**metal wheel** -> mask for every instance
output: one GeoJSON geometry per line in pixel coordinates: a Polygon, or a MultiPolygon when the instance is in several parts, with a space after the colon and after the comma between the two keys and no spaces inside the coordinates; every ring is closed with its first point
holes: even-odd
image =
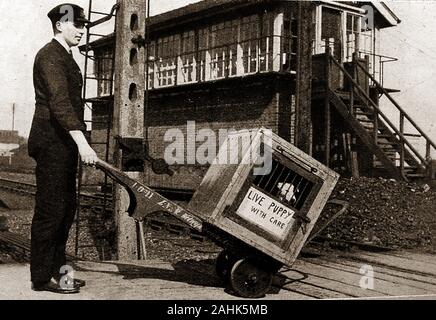
{"type": "Polygon", "coordinates": [[[233,264],[238,260],[231,253],[226,250],[223,250],[218,256],[216,260],[216,264],[215,266],[217,275],[223,280],[226,281],[230,278],[229,277],[233,264]]]}
{"type": "Polygon", "coordinates": [[[260,298],[265,296],[271,286],[273,278],[273,273],[270,271],[255,264],[253,260],[249,258],[241,259],[235,263],[231,271],[230,278],[230,285],[235,292],[242,297],[247,298],[260,298]]]}

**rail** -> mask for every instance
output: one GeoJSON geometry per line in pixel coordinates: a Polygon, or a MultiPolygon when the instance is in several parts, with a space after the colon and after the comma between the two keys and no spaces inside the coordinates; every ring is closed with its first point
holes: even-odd
{"type": "Polygon", "coordinates": [[[388,56],[379,54],[376,54],[372,52],[366,51],[359,51],[358,54],[360,58],[364,58],[368,57],[370,59],[368,59],[370,63],[370,69],[373,77],[376,78],[378,73],[378,81],[383,87],[384,85],[384,78],[385,64],[398,61],[398,58],[388,56]]]}
{"type": "MultiPolygon", "coordinates": [[[[14,233],[9,231],[0,231],[0,244],[5,244],[6,246],[11,247],[17,248],[21,250],[22,256],[25,260],[26,259],[30,257],[31,245],[31,240],[19,234],[14,233]]],[[[80,260],[79,258],[70,254],[66,255],[69,260],[75,261],[80,260]]],[[[10,254],[10,249],[9,252],[10,254]]]]}
{"type": "MultiPolygon", "coordinates": [[[[16,192],[26,193],[31,195],[35,195],[36,191],[36,184],[22,182],[14,180],[2,178],[0,178],[0,189],[4,189],[16,192]]],[[[80,196],[88,200],[99,201],[103,201],[105,197],[86,193],[81,193],[80,196]]]]}
{"type": "Polygon", "coordinates": [[[220,45],[209,48],[188,51],[178,54],[159,57],[150,52],[149,67],[149,84],[150,88],[160,88],[193,83],[197,83],[266,72],[280,72],[287,71],[292,72],[292,58],[297,54],[291,52],[290,46],[285,45],[287,42],[291,43],[291,37],[279,36],[265,36],[227,44],[220,45]],[[286,53],[286,60],[282,59],[286,53]]]}
{"type": "Polygon", "coordinates": [[[344,62],[352,62],[356,53],[358,57],[363,59],[368,58],[369,66],[370,71],[374,78],[378,78],[378,82],[384,85],[384,78],[385,64],[398,61],[398,58],[380,54],[377,54],[371,51],[363,50],[355,51],[355,47],[347,45],[344,55],[343,53],[342,42],[335,42],[331,39],[325,41],[319,46],[317,51],[315,46],[316,42],[314,39],[313,44],[313,54],[323,54],[328,51],[339,60],[339,59],[344,62]]]}

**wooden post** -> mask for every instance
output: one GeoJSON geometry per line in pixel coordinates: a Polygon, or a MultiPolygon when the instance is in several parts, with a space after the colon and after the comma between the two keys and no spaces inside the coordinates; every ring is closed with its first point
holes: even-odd
{"type": "Polygon", "coordinates": [[[405,121],[404,114],[402,113],[400,113],[400,132],[401,136],[399,137],[400,143],[400,169],[402,176],[405,176],[404,168],[405,162],[405,155],[404,136],[404,131],[405,121]]]}
{"type": "MultiPolygon", "coordinates": [[[[139,36],[144,39],[146,14],[146,0],[118,0],[119,7],[117,13],[116,38],[115,77],[114,108],[114,115],[113,134],[121,138],[134,138],[143,139],[144,130],[145,70],[146,57],[145,48],[131,41],[139,36]],[[135,54],[138,59],[131,59],[135,54]]],[[[127,192],[121,187],[116,184],[115,191],[115,216],[117,227],[117,251],[119,260],[130,260],[138,258],[138,237],[135,222],[126,212],[129,204],[127,192]]],[[[118,167],[122,168],[122,151],[117,146],[114,156],[114,162],[118,167]]],[[[142,179],[143,172],[131,172],[127,174],[133,179],[142,179]]]]}
{"type": "MultiPolygon", "coordinates": [[[[367,110],[370,110],[371,108],[372,107],[373,113],[373,135],[374,143],[379,146],[379,114],[378,109],[373,107],[367,104],[367,110]]],[[[380,104],[379,92],[377,88],[374,88],[371,92],[370,98],[378,107],[380,104]]],[[[374,168],[374,157],[371,153],[367,156],[372,158],[371,165],[369,168],[371,175],[374,168]]]]}
{"type": "Polygon", "coordinates": [[[13,103],[12,108],[12,131],[15,131],[15,119],[16,105],[17,104],[13,103]]]}
{"type": "Polygon", "coordinates": [[[296,130],[295,143],[297,147],[308,154],[312,154],[313,137],[312,116],[311,117],[312,109],[312,42],[306,39],[311,39],[314,32],[312,21],[313,21],[313,3],[310,1],[295,1],[298,9],[298,41],[297,64],[296,106],[296,130]]]}
{"type": "Polygon", "coordinates": [[[331,138],[331,111],[330,102],[329,91],[331,87],[331,66],[330,62],[331,52],[330,44],[328,41],[326,44],[326,50],[325,73],[326,81],[325,79],[326,84],[325,95],[325,117],[324,126],[325,138],[324,142],[325,148],[325,164],[328,168],[330,166],[331,138]]]}
{"type": "MultiPolygon", "coordinates": [[[[354,99],[355,88],[353,83],[350,83],[350,110],[351,114],[355,115],[355,105],[354,107],[355,97],[354,99]]],[[[355,53],[353,53],[352,58],[352,75],[354,80],[357,81],[357,71],[358,73],[357,67],[357,63],[358,55],[355,53]]]]}

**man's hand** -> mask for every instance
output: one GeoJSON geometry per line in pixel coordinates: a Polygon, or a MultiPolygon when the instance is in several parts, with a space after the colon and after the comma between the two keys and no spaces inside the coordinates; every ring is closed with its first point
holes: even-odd
{"type": "Polygon", "coordinates": [[[82,162],[88,165],[95,165],[98,161],[99,160],[95,151],[88,145],[87,146],[83,146],[79,148],[79,152],[82,162]]]}
{"type": "Polygon", "coordinates": [[[70,131],[70,134],[77,145],[79,153],[83,162],[88,165],[95,165],[98,161],[99,160],[95,151],[91,148],[82,132],[80,131],[70,131]]]}

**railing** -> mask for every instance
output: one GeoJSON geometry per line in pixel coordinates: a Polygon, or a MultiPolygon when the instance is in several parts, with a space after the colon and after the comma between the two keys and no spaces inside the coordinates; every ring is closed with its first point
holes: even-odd
{"type": "Polygon", "coordinates": [[[351,109],[350,112],[353,113],[353,108],[354,94],[357,94],[359,98],[366,101],[373,109],[374,113],[374,140],[377,145],[378,143],[378,133],[380,121],[382,119],[400,143],[400,169],[403,176],[405,176],[405,162],[411,159],[406,159],[405,153],[408,152],[418,159],[422,170],[426,168],[431,159],[432,150],[435,151],[436,147],[435,143],[425,134],[413,120],[401,107],[383,87],[368,71],[366,67],[359,62],[356,54],[353,60],[356,70],[360,68],[364,73],[387,98],[393,105],[399,113],[399,130],[392,122],[381,110],[377,103],[372,100],[369,95],[358,83],[355,77],[351,76],[339,62],[328,52],[329,60],[333,65],[337,67],[344,76],[350,81],[352,88],[350,92],[351,109]],[[421,155],[411,143],[407,139],[407,137],[425,138],[426,150],[425,157],[421,155]],[[417,133],[405,133],[406,121],[408,121],[409,125],[417,133]]]}
{"type": "MultiPolygon", "coordinates": [[[[268,72],[285,72],[296,73],[296,57],[297,53],[291,50],[292,42],[292,38],[283,36],[266,36],[200,50],[192,51],[172,56],[167,56],[158,58],[149,56],[148,73],[149,88],[154,89],[194,83],[204,82],[268,72]]],[[[105,81],[103,80],[97,85],[100,89],[99,96],[110,94],[109,90],[105,86],[105,81]]],[[[107,76],[105,70],[99,70],[103,72],[98,76],[103,78],[107,76]]],[[[111,57],[102,57],[99,59],[108,59],[111,57]]]]}
{"type": "MultiPolygon", "coordinates": [[[[353,59],[353,57],[356,53],[356,49],[355,40],[347,41],[345,47],[345,51],[343,54],[343,42],[337,41],[333,38],[323,39],[317,47],[317,42],[314,40],[312,41],[313,45],[313,54],[324,54],[329,50],[331,54],[339,60],[340,59],[344,62],[351,62],[353,59]]],[[[358,52],[358,57],[363,59],[368,58],[370,72],[375,79],[383,86],[384,84],[384,78],[385,64],[398,61],[397,58],[379,54],[377,54],[371,51],[359,50],[358,52]]]]}
{"type": "Polygon", "coordinates": [[[194,83],[210,81],[259,73],[274,72],[292,72],[293,60],[296,56],[296,53],[291,52],[290,37],[278,36],[266,36],[248,40],[180,54],[176,56],[168,57],[164,57],[157,59],[152,57],[149,62],[149,87],[152,89],[194,83]]]}
{"type": "Polygon", "coordinates": [[[377,79],[378,82],[383,88],[384,84],[384,78],[385,64],[398,61],[398,59],[397,58],[384,55],[376,54],[372,52],[364,51],[359,51],[358,54],[360,58],[364,58],[368,57],[369,67],[370,72],[373,77],[373,78],[377,79]]]}

